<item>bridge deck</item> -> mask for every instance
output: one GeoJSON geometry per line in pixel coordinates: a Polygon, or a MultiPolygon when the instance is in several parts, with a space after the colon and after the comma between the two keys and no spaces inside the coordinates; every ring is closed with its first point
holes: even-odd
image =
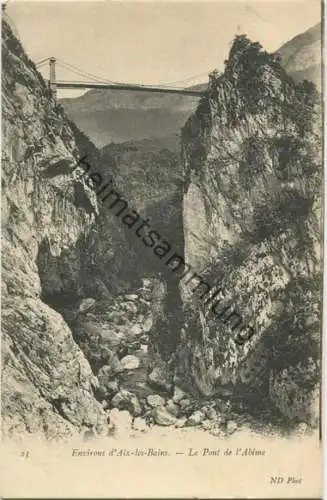
{"type": "Polygon", "coordinates": [[[55,86],[59,89],[86,88],[84,89],[102,89],[125,90],[131,90],[143,92],[151,92],[162,93],[179,94],[193,96],[200,98],[206,92],[202,91],[189,89],[181,89],[166,87],[168,88],[154,86],[131,84],[117,84],[97,83],[67,82],[57,81],[55,86]]]}

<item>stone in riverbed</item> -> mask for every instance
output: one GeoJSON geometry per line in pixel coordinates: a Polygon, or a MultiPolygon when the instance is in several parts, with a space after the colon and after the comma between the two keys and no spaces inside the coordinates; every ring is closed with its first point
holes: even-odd
{"type": "Polygon", "coordinates": [[[129,411],[132,415],[137,416],[141,415],[142,409],[137,397],[129,391],[123,389],[115,395],[111,401],[111,406],[120,410],[125,410],[129,411]]]}
{"type": "Polygon", "coordinates": [[[173,398],[172,398],[174,403],[178,403],[186,396],[185,392],[181,389],[175,385],[174,392],[173,398]]]}
{"type": "Polygon", "coordinates": [[[168,400],[166,406],[167,411],[172,415],[177,418],[179,416],[180,410],[179,406],[175,403],[174,404],[173,400],[168,400]]]}
{"type": "Polygon", "coordinates": [[[136,314],[137,312],[137,307],[134,302],[126,302],[124,306],[126,310],[132,312],[130,313],[136,314]]]}
{"type": "Polygon", "coordinates": [[[137,294],[127,294],[124,296],[126,300],[133,301],[138,300],[138,298],[139,298],[137,294]]]}
{"type": "Polygon", "coordinates": [[[106,386],[108,391],[112,396],[119,392],[119,384],[117,380],[111,380],[113,381],[109,381],[106,386]]]}
{"type": "Polygon", "coordinates": [[[231,401],[229,400],[218,400],[216,404],[216,407],[219,412],[224,413],[228,413],[231,409],[231,401]]]}
{"type": "Polygon", "coordinates": [[[152,407],[153,408],[162,406],[165,404],[165,400],[161,396],[154,394],[156,395],[150,395],[146,398],[148,405],[152,407]]]}
{"type": "Polygon", "coordinates": [[[79,313],[84,313],[93,307],[96,301],[95,299],[91,298],[86,298],[81,301],[79,308],[79,313]]]}
{"type": "Polygon", "coordinates": [[[207,418],[211,420],[215,420],[217,417],[217,413],[215,409],[213,408],[208,408],[205,413],[206,413],[207,418]]]}
{"type": "Polygon", "coordinates": [[[99,370],[98,375],[99,387],[97,388],[102,394],[103,392],[104,397],[112,397],[116,393],[117,393],[119,389],[117,380],[113,378],[116,374],[116,371],[110,366],[105,365],[99,370]]]}
{"type": "Polygon", "coordinates": [[[154,420],[155,423],[160,426],[167,426],[174,425],[176,422],[176,418],[171,415],[164,407],[157,407],[152,410],[152,416],[154,420]]]}
{"type": "Polygon", "coordinates": [[[179,406],[180,406],[182,410],[184,410],[189,406],[191,405],[191,401],[188,399],[183,399],[179,402],[179,406]]]}
{"type": "Polygon", "coordinates": [[[187,423],[188,426],[195,426],[200,425],[205,418],[205,416],[203,412],[199,410],[197,410],[188,418],[187,423]]]}
{"type": "Polygon", "coordinates": [[[172,382],[168,381],[167,378],[167,373],[166,373],[164,368],[159,367],[155,367],[148,376],[148,384],[158,388],[163,389],[169,392],[172,388],[172,382]]]}
{"type": "Polygon", "coordinates": [[[102,395],[106,400],[111,398],[116,394],[119,392],[119,385],[117,380],[109,380],[104,377],[106,376],[102,377],[101,378],[101,385],[97,389],[98,393],[102,395]]]}
{"type": "Polygon", "coordinates": [[[134,324],[131,328],[130,330],[130,334],[134,336],[142,335],[143,331],[142,327],[138,324],[134,324]]]}
{"type": "Polygon", "coordinates": [[[125,370],[133,370],[138,368],[140,364],[140,363],[139,359],[135,356],[131,355],[127,355],[121,359],[120,362],[122,366],[125,370]]]}

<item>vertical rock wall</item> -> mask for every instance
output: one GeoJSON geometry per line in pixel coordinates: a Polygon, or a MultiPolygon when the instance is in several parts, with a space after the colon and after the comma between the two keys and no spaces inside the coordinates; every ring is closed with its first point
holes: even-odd
{"type": "Polygon", "coordinates": [[[39,433],[50,438],[59,438],[84,429],[92,429],[96,433],[106,433],[106,416],[93,395],[97,382],[86,359],[74,341],[70,330],[61,315],[42,302],[42,291],[38,266],[42,251],[53,257],[53,261],[41,258],[51,288],[59,294],[66,288],[78,290],[81,286],[80,260],[77,250],[77,242],[88,230],[98,209],[93,192],[71,175],[71,167],[79,156],[73,133],[68,121],[52,99],[45,83],[33,64],[26,55],[20,43],[13,35],[9,26],[3,22],[2,75],[2,186],[2,286],[2,411],[4,435],[17,437],[27,432],[39,433]],[[54,259],[58,265],[52,267],[54,259]]]}
{"type": "MultiPolygon", "coordinates": [[[[211,297],[220,287],[223,291],[216,297],[222,299],[214,315],[195,294],[188,295],[185,306],[189,312],[182,356],[181,370],[202,394],[212,395],[225,391],[234,395],[241,394],[246,402],[256,405],[269,400],[289,420],[315,421],[317,413],[317,385],[319,377],[319,356],[321,273],[321,128],[318,93],[311,82],[296,84],[281,68],[277,57],[268,54],[256,43],[252,43],[243,35],[235,38],[223,75],[212,79],[210,90],[183,129],[183,155],[187,185],[184,200],[185,260],[212,286],[211,297]],[[220,313],[226,305],[239,314],[242,320],[240,327],[235,329],[220,313]],[[254,332],[249,340],[234,342],[242,326],[250,325],[254,332]]],[[[249,335],[243,331],[242,337],[246,339],[249,335]]]]}

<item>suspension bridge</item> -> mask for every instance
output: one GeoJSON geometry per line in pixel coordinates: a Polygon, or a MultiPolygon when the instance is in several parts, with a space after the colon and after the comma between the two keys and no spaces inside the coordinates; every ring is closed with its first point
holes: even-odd
{"type": "Polygon", "coordinates": [[[193,79],[208,74],[195,75],[189,78],[179,82],[174,82],[169,85],[145,85],[134,83],[123,83],[111,81],[97,76],[80,69],[66,62],[54,57],[49,57],[43,59],[36,64],[38,70],[47,64],[49,67],[49,87],[52,92],[53,97],[56,98],[58,89],[101,89],[124,90],[130,90],[144,92],[164,93],[173,94],[178,94],[200,98],[204,94],[204,90],[196,89],[189,87],[185,87],[185,84],[193,79]],[[87,80],[71,81],[56,80],[56,69],[57,65],[87,80]],[[179,83],[183,83],[184,87],[175,86],[179,83]]]}

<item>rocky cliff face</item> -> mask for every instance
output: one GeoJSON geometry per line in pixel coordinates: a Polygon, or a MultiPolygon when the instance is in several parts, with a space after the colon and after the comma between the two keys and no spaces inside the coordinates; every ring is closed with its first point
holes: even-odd
{"type": "Polygon", "coordinates": [[[13,35],[9,26],[3,23],[2,77],[2,154],[3,209],[2,214],[2,283],[3,287],[2,304],[2,410],[4,435],[15,436],[25,432],[40,433],[52,439],[87,429],[93,429],[95,433],[106,433],[107,424],[105,412],[94,397],[97,382],[85,357],[73,339],[71,332],[61,315],[42,301],[46,289],[54,289],[59,295],[66,290],[81,290],[83,276],[78,242],[88,231],[98,211],[94,193],[79,178],[72,175],[70,169],[80,155],[73,132],[68,121],[52,99],[44,81],[24,52],[20,43],[13,35]]]}
{"type": "Polygon", "coordinates": [[[184,202],[185,259],[213,288],[206,300],[222,289],[213,302],[200,300],[198,291],[190,294],[190,284],[182,283],[188,317],[181,355],[180,371],[201,394],[210,395],[225,393],[242,399],[253,410],[262,410],[262,403],[267,402],[290,421],[314,422],[317,416],[321,275],[321,166],[319,96],[313,84],[306,82],[297,85],[281,68],[277,58],[264,52],[259,44],[250,42],[245,36],[237,36],[233,44],[222,76],[212,79],[209,92],[183,129],[183,149],[186,183],[184,202]],[[224,321],[224,306],[237,312],[242,322],[239,327],[224,321]],[[209,310],[218,297],[215,315],[209,310]],[[238,335],[243,326],[251,326],[238,335]]]}

